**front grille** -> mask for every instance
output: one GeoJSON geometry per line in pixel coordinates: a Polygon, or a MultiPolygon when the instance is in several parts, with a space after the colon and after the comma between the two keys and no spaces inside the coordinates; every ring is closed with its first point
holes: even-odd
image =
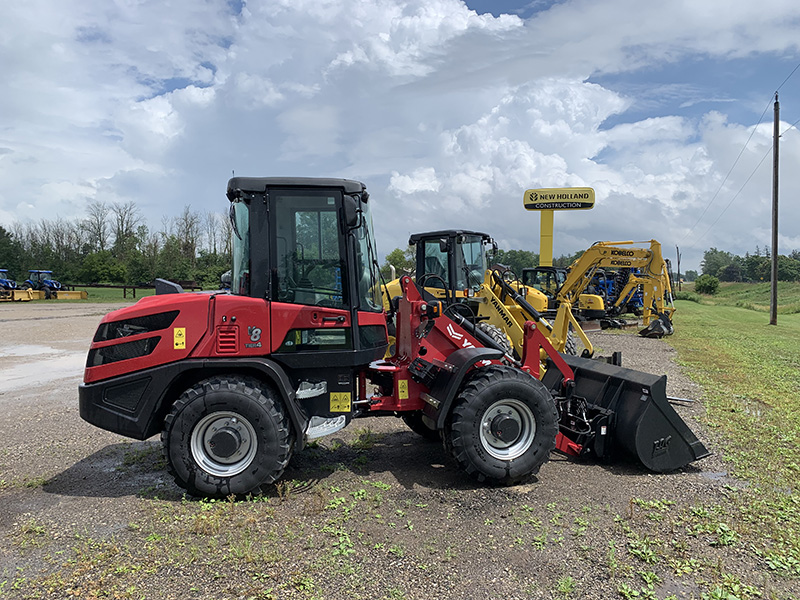
{"type": "Polygon", "coordinates": [[[172,311],[101,324],[98,329],[94,338],[94,342],[101,342],[146,333],[162,330],[168,328],[174,321],[180,312],[176,310],[172,311]]]}
{"type": "Polygon", "coordinates": [[[220,354],[236,353],[238,344],[238,327],[233,326],[217,327],[216,352],[220,354]]]}
{"type": "Polygon", "coordinates": [[[93,367],[112,363],[120,361],[149,355],[155,349],[161,338],[159,336],[128,342],[118,344],[90,350],[87,359],[87,367],[93,367]]]}

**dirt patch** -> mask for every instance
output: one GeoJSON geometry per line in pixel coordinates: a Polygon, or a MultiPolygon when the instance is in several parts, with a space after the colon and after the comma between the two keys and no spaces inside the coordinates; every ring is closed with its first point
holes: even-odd
{"type": "Polygon", "coordinates": [[[533,483],[512,487],[485,487],[469,481],[438,443],[426,442],[394,418],[366,418],[294,456],[283,478],[267,496],[239,502],[188,500],[165,472],[158,439],[136,442],[96,429],[79,419],[76,388],[82,377],[82,361],[101,315],[120,306],[39,304],[0,306],[6,345],[0,351],[0,406],[5,416],[0,425],[0,597],[15,598],[435,598],[696,598],[737,583],[740,597],[792,597],[795,582],[772,578],[753,550],[738,542],[744,525],[727,522],[725,510],[746,485],[728,478],[717,441],[703,423],[702,391],[682,374],[667,343],[624,333],[592,332],[592,341],[602,354],[621,349],[625,366],[668,376],[668,394],[697,401],[676,409],[715,455],[674,473],[656,476],[631,461],[611,464],[579,463],[554,454],[533,483]]]}

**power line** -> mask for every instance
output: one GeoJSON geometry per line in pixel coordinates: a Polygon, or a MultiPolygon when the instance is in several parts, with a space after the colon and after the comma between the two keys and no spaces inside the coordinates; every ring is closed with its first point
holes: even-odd
{"type": "Polygon", "coordinates": [[[783,86],[794,74],[800,67],[800,63],[798,63],[798,64],[779,86],[776,90],[776,94],[783,86]]]}
{"type": "Polygon", "coordinates": [[[694,248],[696,243],[705,238],[708,233],[716,224],[727,210],[741,193],[757,171],[766,158],[766,157],[770,155],[772,151],[772,147],[770,147],[756,166],[752,172],[747,178],[741,187],[731,199],[722,211],[702,235],[698,237],[697,241],[689,246],[690,248],[694,248]]]}
{"type": "Polygon", "coordinates": [[[748,145],[755,133],[764,116],[772,103],[771,97],[770,100],[761,115],[757,123],[753,128],[750,135],[738,155],[719,187],[708,203],[695,223],[684,236],[681,240],[681,244],[691,234],[702,219],[721,191],[748,145]]]}
{"type": "MultiPolygon", "coordinates": [[[[692,233],[702,219],[717,197],[724,186],[755,133],[755,132],[762,121],[773,100],[771,97],[760,117],[757,123],[753,128],[750,135],[738,155],[719,187],[694,224],[681,239],[681,244],[692,233]]],[[[741,191],[741,188],[704,234],[697,239],[689,248],[693,248],[697,242],[703,239],[708,232],[718,221],[741,191]]],[[[800,62],[794,68],[778,87],[775,92],[776,96],[778,92],[800,68],[800,62]]],[[[791,124],[784,133],[796,125],[800,119],[791,124]]],[[[756,171],[766,157],[766,154],[761,160],[756,168],[756,171]]],[[[746,183],[751,179],[755,171],[747,179],[746,183]]]]}

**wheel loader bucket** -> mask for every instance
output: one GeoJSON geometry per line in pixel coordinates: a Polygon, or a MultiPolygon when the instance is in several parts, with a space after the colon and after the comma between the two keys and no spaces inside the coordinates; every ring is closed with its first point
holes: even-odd
{"type": "Polygon", "coordinates": [[[666,375],[658,376],[595,360],[565,355],[564,359],[574,372],[574,387],[570,393],[564,394],[563,376],[557,368],[548,368],[543,381],[554,396],[559,406],[561,434],[571,441],[576,454],[593,454],[603,459],[610,459],[622,449],[636,457],[647,468],[658,473],[675,470],[710,454],[669,403],[666,394],[666,375]]]}

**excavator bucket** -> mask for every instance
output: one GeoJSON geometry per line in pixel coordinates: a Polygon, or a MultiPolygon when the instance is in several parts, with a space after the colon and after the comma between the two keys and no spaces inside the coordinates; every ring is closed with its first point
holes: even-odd
{"type": "Polygon", "coordinates": [[[639,331],[640,336],[648,338],[661,338],[667,335],[672,335],[673,331],[674,331],[672,323],[668,315],[664,313],[660,313],[657,318],[651,321],[647,327],[639,331]]]}
{"type": "Polygon", "coordinates": [[[563,374],[556,368],[548,368],[543,381],[555,398],[559,409],[561,435],[567,440],[558,447],[573,455],[593,455],[605,460],[611,460],[621,449],[636,457],[647,468],[656,472],[672,471],[710,454],[669,403],[666,394],[666,375],[658,376],[595,360],[563,355],[564,359],[574,373],[574,384],[563,385],[563,374]]]}

